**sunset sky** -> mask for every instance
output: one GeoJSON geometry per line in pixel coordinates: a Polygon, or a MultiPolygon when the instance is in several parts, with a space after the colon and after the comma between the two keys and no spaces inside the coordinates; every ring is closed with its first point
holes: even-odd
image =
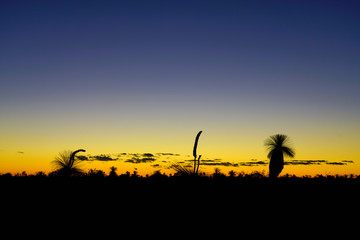
{"type": "Polygon", "coordinates": [[[296,152],[294,160],[288,159],[282,174],[310,175],[319,174],[360,174],[360,1],[303,0],[295,1],[230,1],[226,0],[132,1],[2,0],[0,7],[0,173],[53,171],[51,162],[58,153],[64,150],[86,149],[86,153],[82,153],[84,169],[95,168],[109,172],[109,166],[116,166],[119,173],[136,170],[141,174],[150,174],[157,170],[171,172],[168,168],[173,162],[192,160],[192,149],[197,131],[203,131],[199,141],[198,152],[206,164],[200,167],[201,171],[212,173],[216,166],[226,173],[231,170],[238,172],[268,171],[268,160],[264,140],[271,135],[279,133],[288,135],[296,152]]]}

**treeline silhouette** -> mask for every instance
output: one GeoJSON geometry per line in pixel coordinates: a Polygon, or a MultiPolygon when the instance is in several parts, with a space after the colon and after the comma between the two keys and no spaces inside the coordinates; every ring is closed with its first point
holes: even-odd
{"type": "Polygon", "coordinates": [[[236,172],[232,170],[224,174],[220,168],[215,168],[213,173],[207,173],[202,172],[197,175],[185,175],[181,172],[169,173],[171,174],[162,173],[161,170],[155,171],[151,174],[141,175],[136,171],[131,172],[127,171],[121,174],[117,174],[117,168],[113,166],[110,169],[109,173],[98,169],[89,169],[87,172],[83,171],[75,175],[64,175],[56,171],[51,172],[47,174],[42,171],[32,174],[28,174],[24,171],[16,174],[6,173],[0,174],[0,180],[3,181],[14,179],[19,181],[43,181],[52,180],[67,181],[65,180],[74,181],[81,180],[86,181],[97,180],[111,182],[119,182],[123,181],[135,183],[156,182],[194,181],[214,183],[219,182],[232,182],[236,183],[255,182],[273,182],[277,183],[282,182],[298,182],[296,181],[306,182],[360,182],[360,175],[350,174],[337,174],[333,175],[329,174],[323,175],[324,174],[297,176],[294,174],[286,174],[276,179],[269,178],[265,171],[240,172],[236,172]]]}
{"type": "Polygon", "coordinates": [[[210,174],[201,173],[197,175],[167,174],[157,171],[152,174],[142,176],[135,171],[118,174],[116,168],[112,167],[107,174],[102,170],[93,169],[71,176],[58,174],[54,171],[48,174],[41,172],[34,174],[19,173],[14,175],[7,173],[0,175],[0,186],[2,199],[9,207],[15,202],[21,207],[25,201],[28,210],[34,206],[41,209],[50,204],[53,208],[71,212],[82,206],[97,207],[98,211],[105,206],[122,207],[126,208],[137,209],[138,214],[151,210],[155,211],[154,216],[159,212],[154,210],[159,208],[163,215],[168,214],[166,208],[173,214],[189,211],[188,209],[202,209],[210,207],[216,209],[222,206],[264,206],[269,203],[276,203],[270,209],[285,208],[296,212],[297,206],[314,206],[313,204],[333,202],[333,206],[348,206],[358,202],[358,191],[360,187],[360,175],[327,175],[305,176],[299,177],[287,174],[275,179],[271,178],[264,172],[255,172],[248,173],[231,171],[223,174],[220,169],[216,169],[210,174]]]}

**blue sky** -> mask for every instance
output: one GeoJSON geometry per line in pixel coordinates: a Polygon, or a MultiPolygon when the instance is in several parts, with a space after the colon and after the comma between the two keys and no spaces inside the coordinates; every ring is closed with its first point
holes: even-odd
{"type": "MultiPolygon", "coordinates": [[[[19,91],[24,97],[41,98],[44,88],[63,94],[59,89],[68,87],[71,93],[82,89],[90,95],[115,91],[121,95],[143,94],[169,92],[182,95],[184,91],[191,92],[208,91],[223,94],[249,94],[259,92],[266,95],[270,92],[302,98],[317,95],[329,99],[339,90],[342,96],[349,91],[354,94],[353,87],[358,86],[359,40],[359,4],[353,1],[279,1],[84,1],[4,1],[2,5],[1,29],[2,33],[1,44],[2,48],[1,67],[3,77],[8,84],[4,87],[26,88],[26,93],[19,91]]],[[[14,93],[4,89],[3,98],[14,93]]]]}

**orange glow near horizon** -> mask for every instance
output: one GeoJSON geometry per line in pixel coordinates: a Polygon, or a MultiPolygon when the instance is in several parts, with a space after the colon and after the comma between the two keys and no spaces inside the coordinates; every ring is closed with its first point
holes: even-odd
{"type": "MultiPolygon", "coordinates": [[[[139,175],[150,175],[159,170],[163,173],[169,174],[175,172],[169,168],[172,163],[184,161],[188,164],[192,164],[189,160],[193,160],[192,153],[193,135],[189,139],[179,138],[166,141],[160,144],[159,140],[155,141],[155,139],[146,144],[145,139],[136,141],[141,147],[131,146],[130,142],[118,144],[127,146],[117,151],[112,150],[117,148],[115,144],[104,144],[104,142],[95,143],[94,139],[88,140],[88,144],[71,148],[74,150],[80,147],[85,148],[87,152],[79,155],[89,156],[107,156],[115,160],[110,161],[102,161],[94,159],[91,161],[83,161],[82,168],[86,171],[93,169],[103,170],[108,175],[111,166],[116,166],[118,174],[123,174],[128,171],[130,172],[137,171],[139,175]],[[132,158],[136,154],[140,156],[145,153],[149,153],[154,155],[154,161],[137,164],[125,161],[132,158]],[[169,155],[161,155],[158,153],[165,153],[169,155]],[[188,152],[182,152],[185,148],[188,152]],[[121,153],[126,155],[119,157],[121,153]],[[165,152],[160,150],[165,148],[165,152]]],[[[256,142],[250,138],[236,141],[219,134],[217,138],[211,138],[205,131],[199,140],[198,154],[202,154],[202,162],[230,163],[230,165],[200,165],[200,171],[208,174],[212,174],[215,168],[220,168],[222,173],[226,174],[230,171],[250,173],[256,171],[268,174],[268,164],[252,165],[246,163],[260,161],[268,161],[266,158],[267,152],[261,141],[256,142]]],[[[285,165],[283,170],[280,176],[286,174],[294,174],[298,176],[324,174],[336,175],[351,174],[360,174],[360,165],[357,160],[358,156],[358,150],[354,148],[353,151],[348,150],[334,149],[333,142],[312,149],[309,141],[304,142],[300,141],[293,141],[297,153],[295,157],[296,160],[325,160],[329,164],[323,163],[305,165],[285,165]],[[320,152],[315,151],[320,149],[329,150],[320,152]]],[[[39,139],[26,147],[19,148],[8,145],[7,150],[1,150],[0,155],[0,173],[5,173],[9,172],[13,174],[20,173],[26,171],[29,175],[41,171],[48,173],[54,170],[51,162],[59,152],[56,145],[44,142],[40,143],[39,139]],[[41,148],[41,144],[44,144],[45,148],[41,148]]],[[[285,162],[292,161],[291,159],[285,159],[285,162]]]]}
{"type": "Polygon", "coordinates": [[[360,129],[356,121],[348,121],[347,125],[329,121],[322,124],[315,119],[300,119],[288,117],[282,121],[273,123],[266,120],[260,120],[256,117],[247,120],[240,117],[224,118],[218,116],[210,120],[201,121],[195,116],[193,120],[178,116],[167,118],[153,118],[131,120],[131,118],[114,119],[88,119],[84,121],[80,118],[81,114],[73,113],[74,120],[52,115],[42,118],[31,116],[27,118],[14,118],[10,114],[7,120],[2,120],[1,124],[4,128],[0,144],[0,173],[15,173],[25,171],[30,174],[40,171],[51,172],[53,168],[51,162],[60,151],[67,150],[86,149],[86,153],[80,155],[88,156],[109,155],[115,159],[119,153],[152,153],[166,153],[179,154],[179,157],[163,156],[151,162],[137,164],[126,162],[130,156],[114,161],[84,161],[83,169],[97,168],[108,173],[111,166],[118,167],[118,173],[137,171],[142,175],[150,174],[158,170],[167,173],[173,171],[168,168],[172,161],[178,161],[191,160],[194,139],[197,132],[203,130],[198,147],[198,154],[202,156],[202,160],[215,160],[224,163],[239,164],[235,167],[231,166],[201,166],[200,170],[210,174],[218,167],[226,174],[231,170],[237,172],[268,171],[268,165],[251,166],[243,166],[241,162],[262,161],[268,159],[264,141],[267,137],[276,133],[283,133],[289,136],[292,144],[296,151],[295,160],[326,160],[331,164],[293,165],[285,165],[282,174],[308,175],[325,174],[360,174],[360,158],[359,141],[360,129]],[[243,121],[243,126],[239,126],[239,121],[243,121]]]}
{"type": "Polygon", "coordinates": [[[114,159],[119,153],[171,153],[181,155],[175,158],[168,158],[162,157],[151,162],[134,164],[126,162],[130,157],[125,157],[116,161],[86,161],[82,164],[85,170],[92,168],[100,169],[108,173],[111,166],[118,167],[118,173],[131,172],[136,169],[142,175],[151,174],[155,171],[160,170],[167,173],[171,172],[168,168],[171,161],[192,160],[192,151],[195,135],[199,130],[203,130],[198,147],[198,154],[202,156],[202,160],[215,160],[239,165],[235,167],[229,166],[201,166],[200,171],[212,173],[215,167],[221,168],[223,173],[233,170],[237,172],[268,171],[268,165],[251,166],[244,166],[241,162],[248,162],[253,160],[262,161],[268,159],[264,141],[268,136],[278,133],[282,133],[288,135],[296,151],[295,160],[326,160],[331,164],[307,165],[285,165],[282,174],[310,175],[323,174],[360,174],[360,138],[360,129],[355,118],[339,123],[337,119],[323,118],[323,123],[316,116],[299,119],[297,115],[288,115],[284,114],[280,121],[271,121],[261,118],[256,115],[244,118],[243,113],[225,117],[215,115],[211,118],[202,118],[203,114],[213,115],[208,111],[203,110],[193,114],[193,120],[179,114],[159,117],[137,118],[133,115],[127,116],[116,115],[105,118],[89,118],[83,119],[84,112],[74,112],[71,119],[56,111],[49,111],[53,114],[46,115],[48,110],[42,113],[19,116],[9,114],[0,120],[3,129],[0,141],[0,173],[10,172],[15,173],[24,171],[31,173],[42,171],[49,172],[53,170],[51,162],[58,153],[64,150],[86,149],[85,156],[111,155],[114,159]]]}

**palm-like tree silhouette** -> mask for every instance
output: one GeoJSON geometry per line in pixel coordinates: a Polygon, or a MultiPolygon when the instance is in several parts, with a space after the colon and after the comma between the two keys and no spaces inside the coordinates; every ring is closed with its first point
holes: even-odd
{"type": "Polygon", "coordinates": [[[272,178],[276,178],[281,172],[283,168],[284,164],[284,155],[293,158],[295,154],[295,150],[290,146],[289,145],[289,140],[288,136],[281,134],[271,135],[268,139],[265,140],[265,146],[267,146],[269,151],[268,156],[269,159],[270,157],[269,172],[269,177],[272,178]]]}
{"type": "Polygon", "coordinates": [[[79,165],[81,162],[80,160],[75,158],[76,153],[81,152],[85,152],[85,150],[83,149],[79,149],[75,151],[66,151],[60,152],[58,156],[56,156],[54,161],[52,162],[55,167],[55,170],[58,174],[68,176],[79,174],[83,172],[79,165]]]}

